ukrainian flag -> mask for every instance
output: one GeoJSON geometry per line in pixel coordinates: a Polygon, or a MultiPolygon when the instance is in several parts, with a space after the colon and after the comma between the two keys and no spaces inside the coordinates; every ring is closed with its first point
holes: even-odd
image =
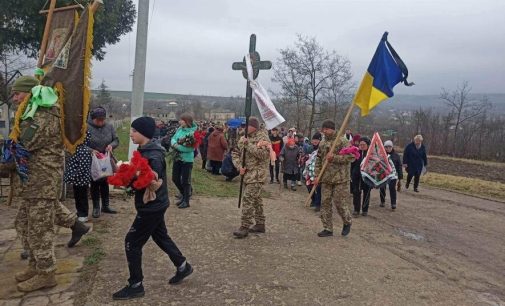
{"type": "Polygon", "coordinates": [[[414,85],[407,82],[408,70],[406,66],[387,40],[388,32],[385,32],[379,44],[357,92],[354,99],[354,103],[360,107],[362,116],[368,115],[370,111],[382,101],[393,96],[393,87],[401,82],[408,86],[414,85]]]}

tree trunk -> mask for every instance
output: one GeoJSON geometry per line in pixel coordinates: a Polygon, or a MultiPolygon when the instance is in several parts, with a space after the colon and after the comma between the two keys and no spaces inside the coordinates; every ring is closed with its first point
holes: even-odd
{"type": "Polygon", "coordinates": [[[312,102],[311,108],[311,112],[309,121],[308,130],[308,134],[311,134],[313,126],[313,123],[315,111],[315,102],[312,102]]]}

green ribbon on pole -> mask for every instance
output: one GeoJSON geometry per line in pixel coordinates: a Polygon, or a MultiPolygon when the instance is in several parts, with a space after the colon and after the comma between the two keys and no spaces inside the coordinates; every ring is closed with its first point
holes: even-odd
{"type": "Polygon", "coordinates": [[[58,98],[57,94],[51,87],[40,85],[36,85],[38,86],[33,87],[31,91],[31,97],[27,107],[24,113],[21,118],[21,120],[25,120],[29,118],[33,118],[39,106],[40,107],[50,108],[57,102],[58,98]]]}

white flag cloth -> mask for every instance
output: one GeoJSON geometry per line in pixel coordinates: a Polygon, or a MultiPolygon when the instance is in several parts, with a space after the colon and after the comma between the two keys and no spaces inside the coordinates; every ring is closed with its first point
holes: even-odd
{"type": "Polygon", "coordinates": [[[267,129],[271,129],[279,125],[285,121],[281,114],[277,111],[269,96],[267,92],[261,85],[261,84],[253,79],[253,71],[251,63],[250,55],[249,53],[245,55],[246,61],[246,66],[248,74],[248,79],[253,92],[254,97],[262,118],[265,123],[267,129]]]}

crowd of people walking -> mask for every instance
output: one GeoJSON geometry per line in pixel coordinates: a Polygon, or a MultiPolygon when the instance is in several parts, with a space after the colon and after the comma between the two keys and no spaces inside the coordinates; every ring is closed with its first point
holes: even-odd
{"type": "MultiPolygon", "coordinates": [[[[182,114],[177,125],[157,126],[153,117],[139,117],[131,123],[130,139],[138,146],[138,154],[147,160],[154,176],[148,187],[133,190],[137,214],[125,238],[125,250],[130,276],[127,286],[113,294],[113,299],[127,299],[143,296],[142,249],[150,236],[169,257],[177,271],[168,283],[177,284],[193,272],[193,268],[168,234],[164,217],[169,204],[166,154],[172,156],[171,179],[177,190],[177,206],[182,209],[190,208],[190,201],[193,191],[191,180],[195,159],[199,155],[202,161],[202,167],[215,176],[224,175],[229,182],[239,175],[243,177],[244,188],[240,226],[232,235],[241,240],[251,233],[266,233],[266,218],[263,207],[262,190],[267,180],[295,193],[303,184],[308,192],[315,188],[311,198],[311,207],[320,213],[323,230],[318,233],[319,237],[333,236],[333,205],[342,219],[342,236],[350,234],[353,217],[367,216],[370,208],[370,196],[373,188],[363,175],[363,167],[372,144],[370,138],[346,131],[345,135],[338,139],[335,122],[326,119],[310,140],[295,129],[273,128],[269,131],[256,117],[250,117],[247,129],[244,124],[232,127],[225,123],[196,122],[190,114],[182,114]]],[[[45,110],[30,112],[31,120],[17,119],[10,139],[4,147],[0,172],[15,173],[12,187],[19,206],[15,224],[29,262],[27,269],[15,275],[20,291],[28,292],[55,286],[54,226],[71,227],[72,235],[67,247],[73,247],[89,230],[89,195],[92,203],[92,219],[100,218],[102,213],[116,214],[116,209],[111,207],[108,177],[113,175],[117,166],[113,151],[120,144],[114,127],[107,122],[107,111],[101,106],[91,110],[84,140],[76,149],[76,153],[67,156],[63,172],[63,146],[60,138],[60,126],[56,115],[57,107],[54,103],[44,106],[45,110]],[[72,184],[76,214],[70,211],[58,201],[62,178],[65,183],[72,184]]],[[[398,208],[398,192],[402,189],[403,169],[408,173],[404,189],[409,189],[413,178],[413,191],[419,192],[420,176],[425,173],[428,162],[422,136],[417,134],[403,151],[403,158],[398,154],[391,139],[383,144],[394,175],[379,187],[380,205],[384,208],[388,190],[392,211],[398,208]]],[[[32,87],[38,86],[38,80],[31,77],[21,77],[13,85],[13,102],[20,107],[25,107],[32,87]]]]}

